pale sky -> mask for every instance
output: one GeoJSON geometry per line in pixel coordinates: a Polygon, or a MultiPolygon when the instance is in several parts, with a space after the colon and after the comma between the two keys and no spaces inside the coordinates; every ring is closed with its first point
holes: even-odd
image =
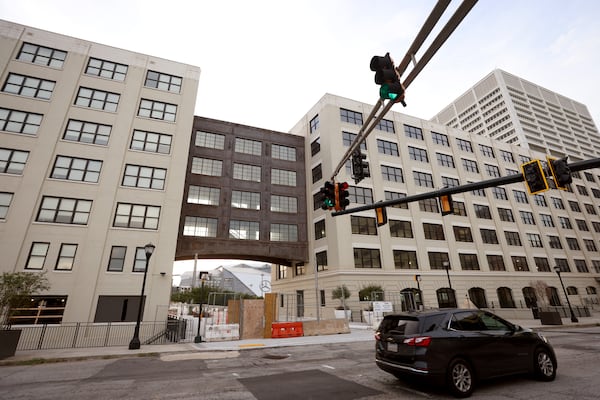
{"type": "MultiPolygon", "coordinates": [[[[377,101],[378,93],[369,64],[371,57],[389,52],[397,62],[401,60],[435,4],[436,0],[252,0],[173,0],[169,1],[147,0],[0,0],[0,18],[29,26],[200,67],[201,73],[195,115],[284,132],[288,132],[326,92],[371,104],[377,101]]],[[[406,96],[407,108],[395,104],[394,110],[428,120],[496,67],[587,105],[597,127],[600,119],[600,2],[594,0],[480,0],[408,89],[406,96]]],[[[454,0],[417,56],[417,60],[461,2],[454,0]]],[[[219,261],[212,263],[203,260],[204,267],[222,265],[219,261]]]]}
{"type": "MultiPolygon", "coordinates": [[[[0,18],[78,38],[198,66],[202,69],[195,114],[287,133],[326,92],[371,104],[377,101],[378,90],[369,67],[371,57],[389,52],[397,62],[402,58],[435,4],[435,0],[301,0],[294,1],[240,0],[174,0],[168,1],[146,0],[0,0],[0,18]]],[[[600,119],[600,2],[592,0],[480,0],[454,33],[410,86],[406,95],[407,108],[395,104],[394,110],[425,119],[430,118],[495,68],[500,68],[587,105],[597,125],[600,119]]],[[[431,37],[430,41],[461,2],[454,0],[431,37]]],[[[418,54],[418,59],[427,46],[428,41],[418,54]]]]}

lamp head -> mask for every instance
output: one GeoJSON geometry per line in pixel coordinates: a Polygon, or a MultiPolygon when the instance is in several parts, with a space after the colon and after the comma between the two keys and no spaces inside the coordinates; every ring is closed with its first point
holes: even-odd
{"type": "Polygon", "coordinates": [[[149,243],[144,246],[146,256],[150,256],[152,255],[155,248],[155,245],[151,244],[153,243],[149,243]]]}

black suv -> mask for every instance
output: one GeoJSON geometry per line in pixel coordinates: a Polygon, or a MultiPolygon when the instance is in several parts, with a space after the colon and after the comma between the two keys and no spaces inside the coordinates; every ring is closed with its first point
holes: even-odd
{"type": "Polygon", "coordinates": [[[487,311],[466,309],[443,309],[422,312],[386,315],[375,334],[376,344],[376,363],[379,368],[400,378],[405,376],[422,377],[436,384],[447,385],[452,394],[458,397],[469,397],[474,389],[476,380],[514,374],[529,373],[544,381],[553,381],[556,375],[557,363],[553,348],[543,336],[532,331],[513,324],[487,311]]]}

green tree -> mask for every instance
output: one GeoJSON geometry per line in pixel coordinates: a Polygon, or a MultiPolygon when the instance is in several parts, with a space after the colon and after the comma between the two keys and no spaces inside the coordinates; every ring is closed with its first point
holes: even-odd
{"type": "Polygon", "coordinates": [[[0,328],[7,328],[10,324],[10,317],[14,308],[18,308],[26,305],[30,297],[35,294],[49,289],[49,283],[44,273],[16,272],[3,272],[0,276],[0,328]]]}
{"type": "Polygon", "coordinates": [[[337,287],[332,291],[332,299],[335,299],[333,300],[339,299],[341,303],[341,308],[338,309],[341,309],[346,310],[346,306],[345,301],[347,299],[351,296],[350,290],[348,289],[346,285],[342,285],[337,287]]]}

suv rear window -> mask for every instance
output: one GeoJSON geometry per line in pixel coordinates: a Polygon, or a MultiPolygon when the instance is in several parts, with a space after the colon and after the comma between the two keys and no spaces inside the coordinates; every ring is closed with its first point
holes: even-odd
{"type": "Polygon", "coordinates": [[[404,316],[386,316],[380,324],[379,331],[384,334],[389,333],[397,335],[413,335],[419,333],[419,321],[416,317],[404,316]]]}

